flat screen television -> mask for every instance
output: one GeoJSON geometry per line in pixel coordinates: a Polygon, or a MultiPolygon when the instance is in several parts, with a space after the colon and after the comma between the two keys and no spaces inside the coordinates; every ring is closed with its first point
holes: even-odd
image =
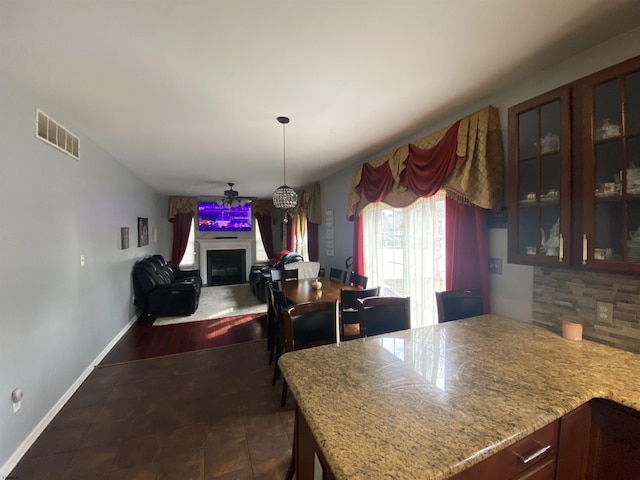
{"type": "Polygon", "coordinates": [[[228,232],[248,232],[252,230],[252,212],[251,203],[247,203],[242,205],[228,206],[221,203],[211,202],[199,202],[198,209],[199,218],[198,221],[199,231],[228,232]]]}

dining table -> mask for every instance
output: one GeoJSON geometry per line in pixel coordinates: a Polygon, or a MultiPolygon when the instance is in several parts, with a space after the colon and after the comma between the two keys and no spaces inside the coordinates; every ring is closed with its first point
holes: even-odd
{"type": "Polygon", "coordinates": [[[292,279],[281,281],[282,288],[288,301],[292,304],[296,304],[308,302],[314,302],[339,301],[341,289],[355,290],[357,287],[324,277],[318,278],[322,285],[318,290],[313,287],[313,283],[317,278],[297,279],[292,279]]]}

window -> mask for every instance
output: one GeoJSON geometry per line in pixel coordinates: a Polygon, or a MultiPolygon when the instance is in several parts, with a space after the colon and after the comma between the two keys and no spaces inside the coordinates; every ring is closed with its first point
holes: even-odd
{"type": "Polygon", "coordinates": [[[445,195],[443,191],[432,197],[420,199],[406,208],[394,208],[382,203],[371,204],[363,210],[364,262],[365,275],[369,277],[369,285],[380,285],[382,295],[411,296],[411,315],[412,327],[431,325],[437,323],[437,309],[435,299],[435,291],[445,290],[445,195]]]}
{"type": "Polygon", "coordinates": [[[195,264],[195,230],[194,226],[196,222],[192,219],[190,227],[189,235],[185,252],[181,261],[179,265],[180,268],[188,267],[193,268],[197,268],[195,264]]]}

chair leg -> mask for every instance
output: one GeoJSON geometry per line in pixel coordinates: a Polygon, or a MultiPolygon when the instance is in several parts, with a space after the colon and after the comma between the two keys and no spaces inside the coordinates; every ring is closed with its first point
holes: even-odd
{"type": "Polygon", "coordinates": [[[279,357],[281,354],[281,348],[279,344],[276,344],[275,349],[275,354],[274,358],[275,358],[274,372],[272,382],[272,386],[275,385],[275,384],[280,377],[280,371],[278,365],[278,361],[279,357]]]}
{"type": "Polygon", "coordinates": [[[283,379],[283,386],[281,400],[281,407],[284,407],[286,403],[287,397],[288,386],[286,380],[283,379]]]}

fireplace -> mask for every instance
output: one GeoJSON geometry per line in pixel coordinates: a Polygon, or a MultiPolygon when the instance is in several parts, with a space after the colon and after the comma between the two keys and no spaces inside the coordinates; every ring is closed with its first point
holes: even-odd
{"type": "MultiPolygon", "coordinates": [[[[244,268],[244,276],[239,278],[243,279],[233,283],[239,283],[246,282],[249,277],[250,269],[253,262],[253,254],[254,248],[252,240],[246,239],[219,239],[200,239],[196,240],[198,260],[201,276],[203,281],[203,285],[213,285],[212,281],[211,268],[209,264],[209,252],[224,251],[233,251],[242,250],[244,253],[244,262],[240,269],[244,268]]],[[[217,269],[222,268],[218,265],[217,269]]]]}
{"type": "Polygon", "coordinates": [[[244,249],[234,249],[230,250],[207,250],[207,286],[227,285],[246,283],[246,253],[244,249]]]}

